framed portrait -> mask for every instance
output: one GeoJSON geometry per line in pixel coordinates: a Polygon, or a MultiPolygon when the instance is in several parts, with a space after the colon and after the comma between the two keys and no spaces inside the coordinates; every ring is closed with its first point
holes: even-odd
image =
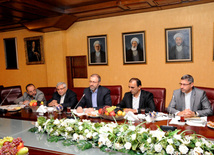
{"type": "Polygon", "coordinates": [[[88,43],[88,64],[91,65],[107,65],[108,63],[107,40],[107,36],[105,35],[101,35],[99,36],[89,36],[87,37],[88,43]]]}
{"type": "Polygon", "coordinates": [[[191,62],[192,60],[192,27],[184,27],[180,28],[177,28],[165,29],[166,49],[166,62],[191,62]]]}
{"type": "Polygon", "coordinates": [[[27,65],[40,64],[44,64],[45,61],[44,60],[43,42],[43,37],[41,36],[38,36],[34,37],[24,38],[25,48],[26,59],[26,63],[27,65]]]}
{"type": "Polygon", "coordinates": [[[145,36],[145,32],[143,31],[141,32],[124,33],[122,34],[123,42],[123,54],[124,64],[137,64],[146,63],[146,59],[145,36]]]}

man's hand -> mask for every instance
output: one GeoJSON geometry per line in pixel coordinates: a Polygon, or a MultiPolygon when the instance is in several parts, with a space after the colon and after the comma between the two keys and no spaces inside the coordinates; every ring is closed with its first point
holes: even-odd
{"type": "Polygon", "coordinates": [[[127,114],[127,112],[132,111],[133,113],[137,113],[137,109],[125,108],[124,110],[127,114]]]}
{"type": "Polygon", "coordinates": [[[57,100],[53,100],[47,105],[50,106],[57,106],[58,105],[57,100]]]}
{"type": "Polygon", "coordinates": [[[183,117],[188,118],[196,116],[195,113],[196,112],[194,112],[189,109],[185,109],[185,110],[178,113],[177,115],[180,116],[185,116],[183,117]]]}
{"type": "Polygon", "coordinates": [[[28,105],[30,102],[27,100],[26,99],[23,103],[24,105],[28,105]]]}

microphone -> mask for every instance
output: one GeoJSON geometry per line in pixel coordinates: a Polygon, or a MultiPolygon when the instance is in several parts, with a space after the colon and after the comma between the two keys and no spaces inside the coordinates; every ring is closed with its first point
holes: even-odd
{"type": "MultiPolygon", "coordinates": [[[[170,131],[168,130],[173,131],[178,128],[174,126],[170,126],[168,125],[169,121],[169,118],[167,121],[167,125],[161,125],[160,128],[164,131],[170,131]]],[[[169,116],[171,111],[172,106],[170,103],[171,106],[168,108],[170,108],[169,112],[169,116]]],[[[173,97],[174,97],[174,96],[173,95],[173,97]]]]}
{"type": "Polygon", "coordinates": [[[81,98],[78,102],[74,108],[75,110],[76,108],[79,104],[81,100],[82,100],[85,95],[84,93],[81,98]]]}
{"type": "Polygon", "coordinates": [[[10,90],[1,103],[0,106],[2,106],[2,105],[7,98],[12,91],[13,89],[12,87],[10,90]]]}

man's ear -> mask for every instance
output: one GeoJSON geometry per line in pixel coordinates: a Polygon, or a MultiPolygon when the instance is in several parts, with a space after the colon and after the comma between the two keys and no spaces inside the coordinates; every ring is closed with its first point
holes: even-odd
{"type": "Polygon", "coordinates": [[[195,86],[194,85],[193,81],[191,84],[191,87],[195,86]]]}

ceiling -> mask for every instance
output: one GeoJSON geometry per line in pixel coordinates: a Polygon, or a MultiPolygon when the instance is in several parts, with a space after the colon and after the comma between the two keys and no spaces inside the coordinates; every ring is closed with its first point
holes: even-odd
{"type": "Polygon", "coordinates": [[[0,0],[0,32],[21,29],[28,29],[32,31],[47,32],[61,30],[65,30],[69,28],[72,24],[78,21],[88,20],[114,16],[153,11],[168,9],[192,5],[214,2],[214,0],[0,0]]]}

